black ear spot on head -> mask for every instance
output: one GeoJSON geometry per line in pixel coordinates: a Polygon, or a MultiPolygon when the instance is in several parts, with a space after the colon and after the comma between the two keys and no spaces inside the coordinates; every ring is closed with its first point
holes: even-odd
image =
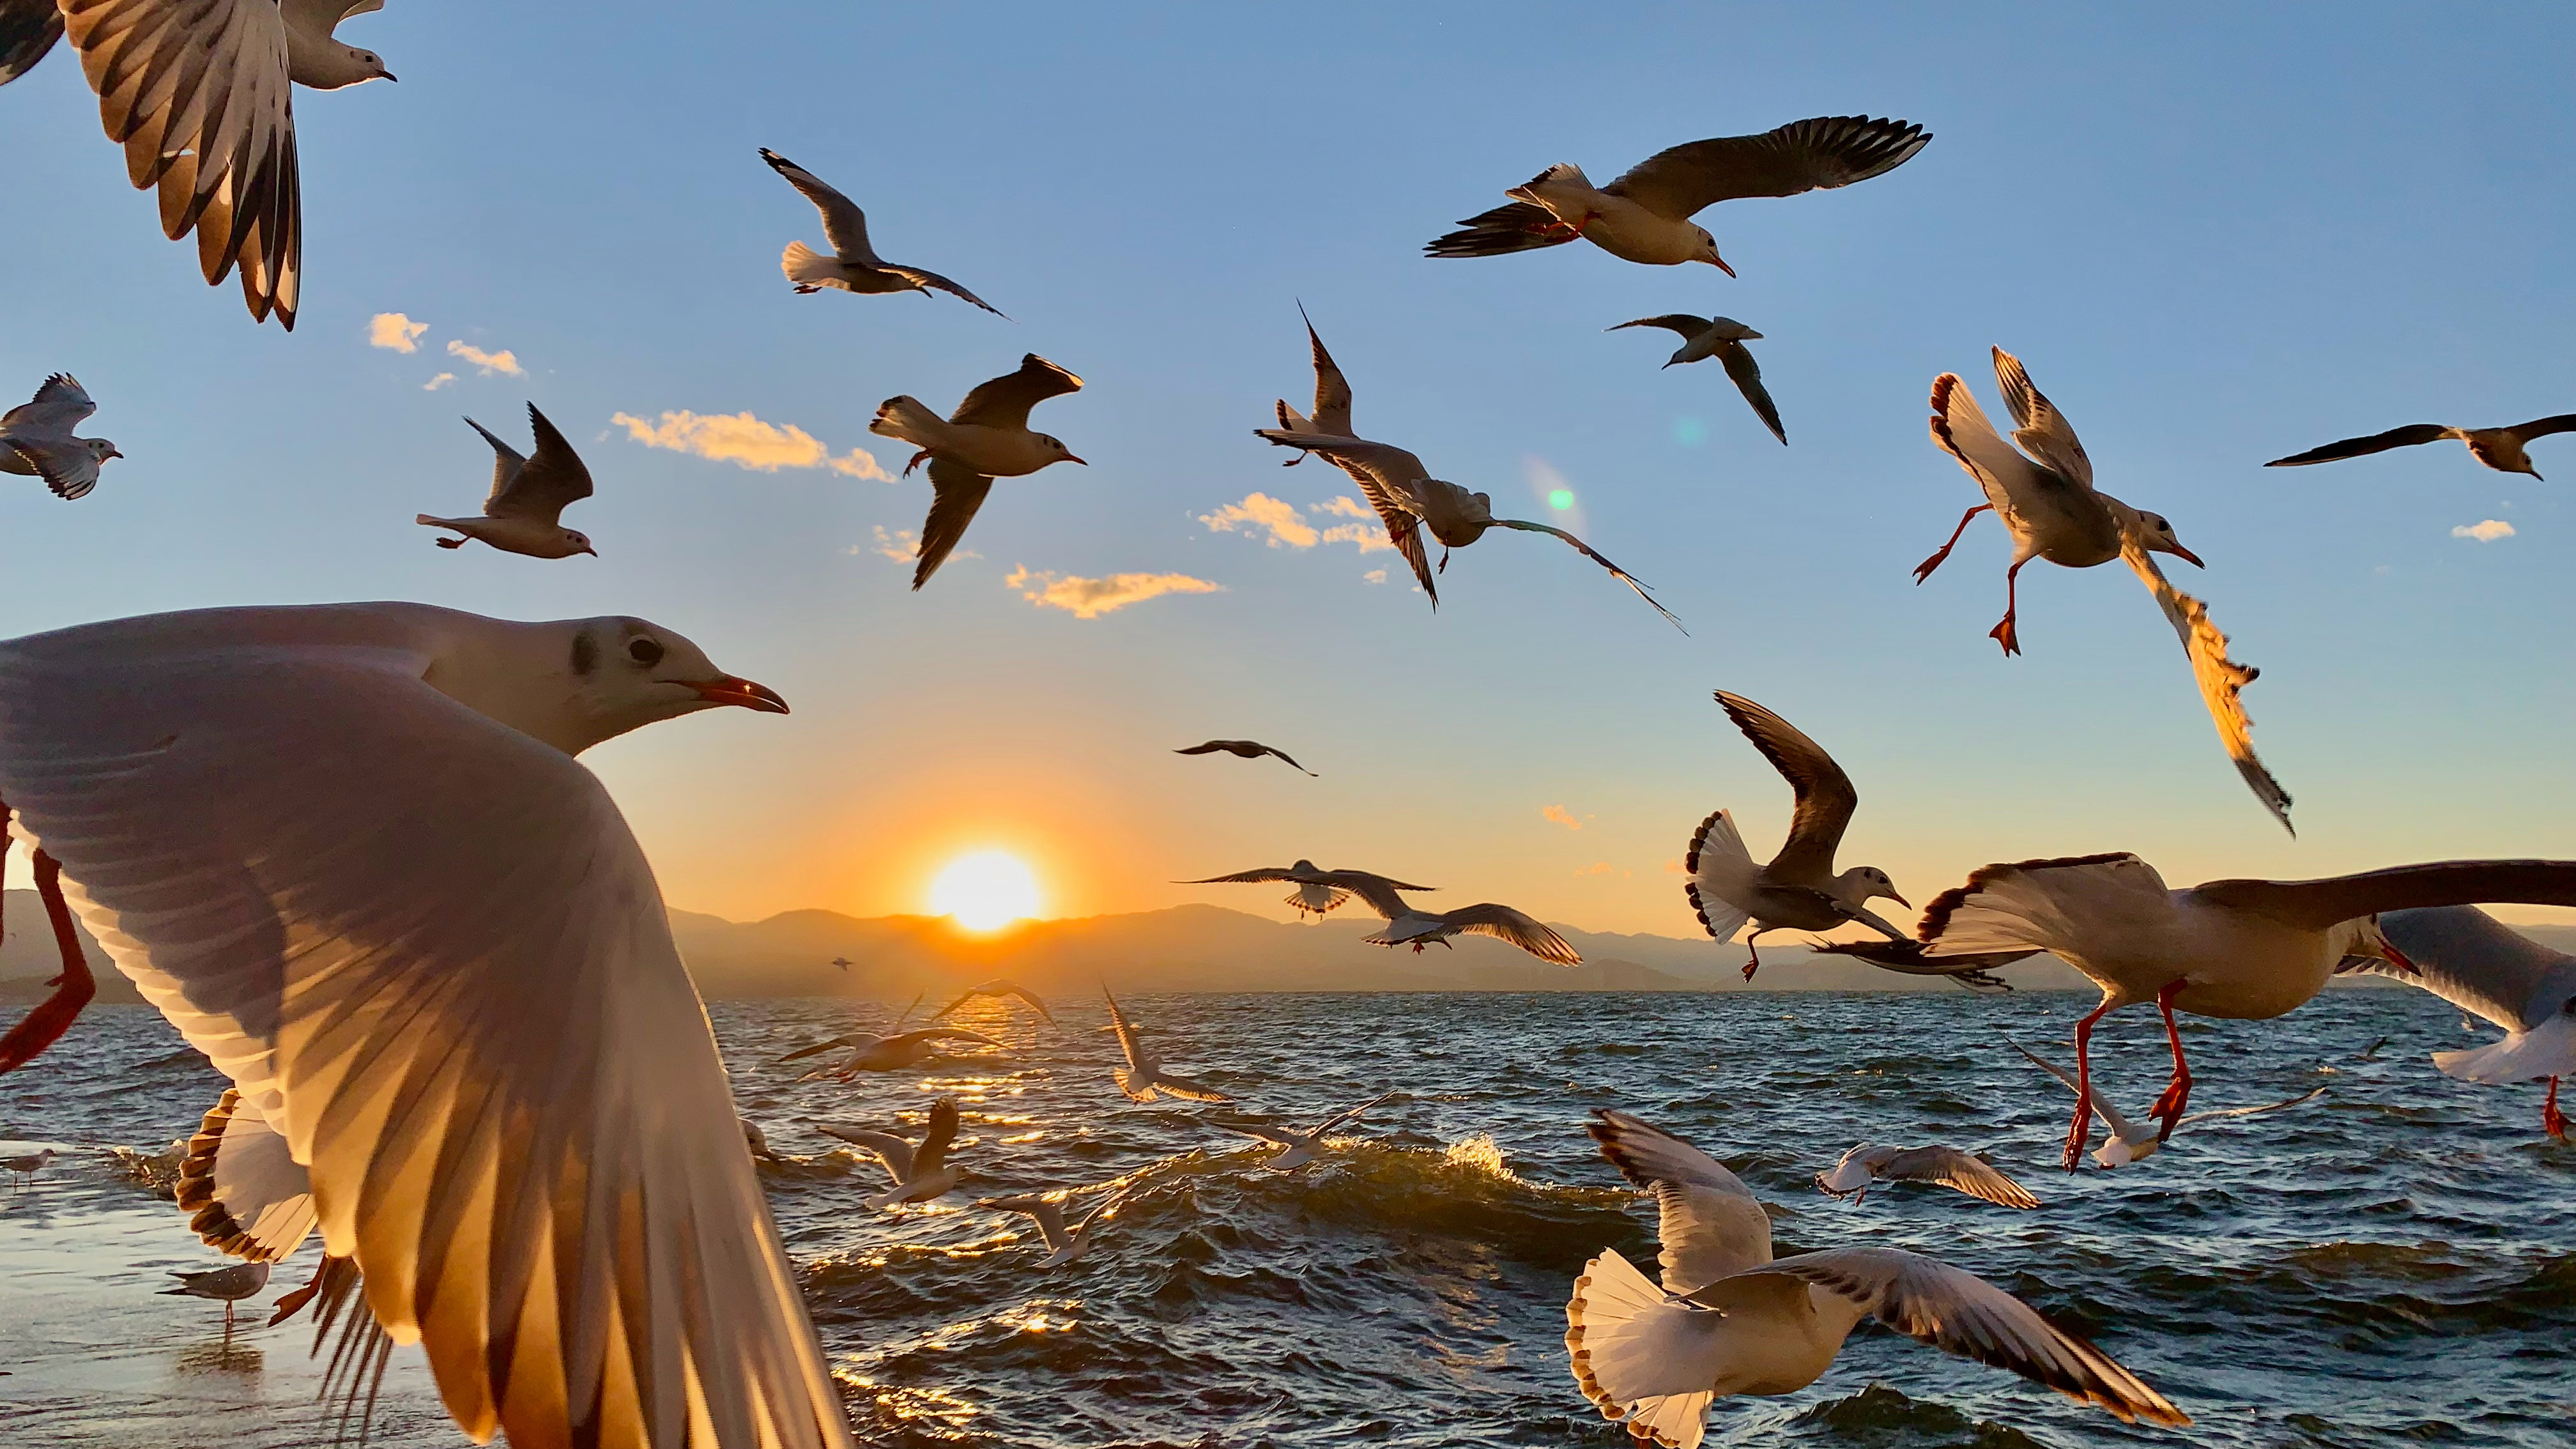
{"type": "Polygon", "coordinates": [[[576,635],[572,645],[571,662],[574,673],[578,676],[585,676],[595,671],[598,661],[598,646],[592,635],[586,631],[576,635]]]}

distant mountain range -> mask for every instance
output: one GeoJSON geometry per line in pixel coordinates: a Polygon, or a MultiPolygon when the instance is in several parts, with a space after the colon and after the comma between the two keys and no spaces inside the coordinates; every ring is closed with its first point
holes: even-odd
{"type": "MultiPolygon", "coordinates": [[[[1390,951],[1361,941],[1381,923],[1342,912],[1313,924],[1288,924],[1217,906],[1193,904],[1146,912],[1018,923],[987,935],[964,932],[945,916],[857,918],[825,910],[792,911],[747,924],[678,909],[669,913],[676,939],[702,994],[712,998],[841,995],[901,998],[1006,975],[1044,994],[1091,993],[1104,980],[1116,989],[1143,991],[1954,991],[1945,981],[1883,972],[1848,958],[1817,956],[1797,945],[1763,946],[1764,964],[1755,982],[1741,980],[1742,946],[1660,936],[1596,933],[1556,926],[1586,959],[1578,968],[1552,967],[1489,937],[1459,937],[1454,950],[1390,951]],[[853,963],[846,971],[828,964],[837,957],[853,963]]],[[[31,889],[0,892],[6,930],[0,938],[0,1001],[41,998],[58,962],[39,899],[31,889]]],[[[2000,973],[2022,989],[2090,989],[2077,972],[2042,956],[2000,973]]],[[[141,999],[83,932],[104,1002],[141,999]]],[[[2531,936],[2561,950],[2576,950],[2576,927],[2524,927],[2531,936]]]]}

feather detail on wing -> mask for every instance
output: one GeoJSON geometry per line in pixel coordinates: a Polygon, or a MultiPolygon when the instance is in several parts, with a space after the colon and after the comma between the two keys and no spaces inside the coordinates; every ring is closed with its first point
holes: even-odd
{"type": "Polygon", "coordinates": [[[1972,873],[1966,884],[1943,892],[1928,904],[1916,932],[1931,959],[1978,953],[2032,949],[2081,954],[2112,934],[2170,933],[2173,909],[2167,888],[2153,867],[2132,854],[2116,853],[1985,865],[1972,873]]]}
{"type": "Polygon", "coordinates": [[[230,1086],[207,1112],[182,1161],[174,1192],[176,1204],[191,1215],[190,1226],[210,1248],[247,1260],[274,1262],[289,1258],[317,1223],[308,1174],[293,1159],[289,1144],[230,1086]]]}
{"type": "Polygon", "coordinates": [[[1558,932],[1515,908],[1495,903],[1479,903],[1442,913],[1442,919],[1461,932],[1495,937],[1544,960],[1567,967],[1581,964],[1582,957],[1558,932]]]}
{"type": "Polygon", "coordinates": [[[1946,1146],[1933,1146],[1897,1152],[1875,1170],[1875,1175],[1890,1179],[1930,1182],[2000,1206],[2021,1209],[2038,1208],[2039,1200],[2020,1184],[1990,1164],[1963,1150],[1946,1146]]]}
{"type": "Polygon", "coordinates": [[[1575,1281],[1566,1309],[1568,1327],[1564,1337],[1570,1368],[1581,1392],[1607,1420],[1624,1423],[1633,1437],[1670,1449],[1696,1449],[1703,1439],[1706,1414],[1722,1364],[1717,1336],[1723,1315],[1675,1303],[1615,1250],[1604,1250],[1575,1281]]]}
{"type": "Polygon", "coordinates": [[[1997,346],[1991,349],[1998,385],[2016,425],[2014,440],[2028,455],[2088,489],[2093,486],[2094,476],[2089,457],[2068,421],[2031,381],[2019,359],[1997,346]]]}
{"type": "Polygon", "coordinates": [[[2123,509],[2120,554],[2156,600],[2184,646],[2205,703],[2224,746],[2249,788],[2285,830],[2296,836],[2289,817],[2290,798],[2255,754],[2251,742],[2252,723],[2241,703],[2241,689],[2258,677],[2259,670],[2227,658],[2227,637],[2210,621],[2203,602],[2174,588],[2145,548],[2134,521],[2123,509]]]}
{"type": "Polygon", "coordinates": [[[1587,1129],[1606,1158],[1633,1184],[1655,1195],[1659,1211],[1658,1231],[1664,1287],[1674,1293],[1686,1293],[1772,1260],[1769,1220],[1761,1205],[1734,1174],[1705,1152],[1633,1115],[1611,1109],[1597,1109],[1587,1129]]]}
{"type": "Polygon", "coordinates": [[[1686,895],[1703,927],[1715,941],[1730,941],[1751,919],[1750,911],[1733,903],[1736,898],[1748,897],[1761,869],[1748,853],[1728,811],[1721,808],[1704,819],[1693,836],[1684,860],[1686,895]]]}

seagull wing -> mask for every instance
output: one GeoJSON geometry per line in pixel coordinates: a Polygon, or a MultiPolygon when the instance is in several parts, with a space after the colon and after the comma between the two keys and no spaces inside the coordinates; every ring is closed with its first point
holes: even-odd
{"type": "Polygon", "coordinates": [[[1984,865],[1964,885],[1943,892],[1928,904],[1916,933],[1933,959],[1983,952],[2037,949],[2084,954],[2114,940],[2169,941],[2176,929],[2174,908],[2164,883],[2153,867],[2132,854],[2115,853],[1984,865]]]}
{"type": "Polygon", "coordinates": [[[49,375],[29,402],[0,415],[0,430],[25,430],[43,433],[66,434],[95,413],[96,404],[74,377],[65,372],[49,375]]]}
{"type": "Polygon", "coordinates": [[[1544,208],[1525,202],[1513,202],[1460,221],[1461,230],[1442,235],[1425,245],[1425,254],[1436,259],[1492,256],[1565,244],[1577,236],[1544,208]]]}
{"type": "Polygon", "coordinates": [[[1891,1249],[1843,1249],[1802,1254],[1772,1262],[1762,1272],[1792,1276],[1834,1294],[1906,1335],[1946,1351],[2013,1372],[2077,1400],[2092,1403],[2125,1422],[2141,1420],[2179,1427],[2191,1420],[2154,1389],[2090,1343],[2054,1327],[2024,1303],[1974,1275],[1926,1257],[1891,1249]]]}
{"type": "Polygon", "coordinates": [[[1429,473],[1419,457],[1400,447],[1346,436],[1281,429],[1258,429],[1255,434],[1275,444],[1321,454],[1337,464],[1372,493],[1369,500],[1393,534],[1399,525],[1413,530],[1421,514],[1421,492],[1429,473]]]}
{"type": "Polygon", "coordinates": [[[1771,871],[1791,881],[1814,882],[1831,876],[1840,840],[1858,803],[1857,792],[1846,773],[1823,748],[1771,710],[1743,697],[1720,691],[1714,697],[1734,723],[1794,789],[1796,807],[1786,843],[1771,863],[1771,871]]]}
{"type": "Polygon", "coordinates": [[[840,260],[875,266],[882,265],[870,246],[864,212],[850,199],[809,172],[764,147],[759,152],[761,158],[818,209],[828,242],[840,260]]]}
{"type": "Polygon", "coordinates": [[[2267,1104],[2209,1111],[2183,1117],[2175,1124],[2177,1129],[2200,1122],[2252,1115],[2303,1104],[2323,1094],[2327,1089],[2322,1085],[2298,1096],[2267,1104]]]}
{"type": "Polygon", "coordinates": [[[1643,584],[1571,533],[1544,524],[1510,519],[1494,519],[1493,526],[1547,534],[1557,537],[1609,572],[1613,576],[1628,586],[1680,631],[1688,633],[1676,616],[1652,596],[1643,584]]]}
{"type": "Polygon", "coordinates": [[[1190,1078],[1177,1076],[1157,1070],[1154,1075],[1153,1086],[1174,1097],[1194,1101],[1216,1103],[1230,1102],[1234,1099],[1214,1088],[1190,1078]]]}
{"type": "Polygon", "coordinates": [[[57,0],[0,0],[0,86],[22,75],[44,58],[63,35],[63,19],[57,0]]]}
{"type": "Polygon", "coordinates": [[[2337,877],[2295,882],[2232,879],[2203,883],[2193,893],[2228,907],[2253,913],[2302,929],[2321,929],[2345,921],[2402,909],[2489,903],[2576,905],[2576,861],[2503,859],[2454,861],[2406,866],[2337,877]]]}
{"type": "Polygon", "coordinates": [[[922,530],[912,588],[917,592],[954,550],[991,491],[994,479],[950,458],[934,456],[928,467],[935,496],[922,530]]]}
{"type": "Polygon", "coordinates": [[[274,1262],[290,1257],[316,1225],[309,1175],[294,1159],[288,1143],[235,1089],[228,1086],[188,1144],[174,1190],[176,1204],[191,1215],[190,1226],[210,1248],[251,1261],[274,1262]]]}
{"type": "Polygon", "coordinates": [[[2396,428],[2373,435],[2345,439],[2268,462],[2267,467],[2302,466],[2346,459],[2409,446],[2421,445],[2453,436],[2456,430],[2443,424],[2423,423],[2396,428]]]}
{"type": "Polygon", "coordinates": [[[2021,961],[2039,952],[2033,949],[1943,955],[1936,958],[1925,955],[1924,944],[1916,939],[1815,943],[1809,948],[1816,953],[1852,956],[1884,969],[1908,975],[1965,977],[2021,961]]]}
{"type": "Polygon", "coordinates": [[[2252,722],[2241,704],[2241,689],[2257,677],[2258,670],[2227,658],[2227,638],[2209,619],[2203,602],[2175,588],[2143,545],[2132,517],[2122,508],[2121,556],[2152,594],[2184,645],[2204,701],[2224,746],[2248,786],[2274,818],[2295,836],[2289,817],[2291,799],[2256,755],[2251,744],[2252,722]]]}
{"type": "Polygon", "coordinates": [[[1949,1146],[1932,1146],[1898,1151],[1877,1167],[1874,1174],[1882,1178],[1935,1183],[2000,1206],[2028,1209],[2039,1207],[2038,1199],[2006,1174],[1968,1152],[1949,1146]]]}
{"type": "Polygon", "coordinates": [[[1910,159],[1932,139],[1919,125],[1897,120],[1850,116],[1803,119],[1757,135],[1717,138],[1672,147],[1638,164],[1603,190],[1623,196],[1667,217],[1682,220],[1719,201],[1756,197],[1785,197],[1816,189],[1836,188],[1881,175],[1910,159]]]}
{"type": "Polygon", "coordinates": [[[1990,349],[1999,388],[2016,425],[2014,440],[2028,454],[2087,489],[2093,485],[2093,470],[2089,457],[2068,421],[2030,380],[2020,360],[1999,347],[1990,349]]]}
{"type": "Polygon", "coordinates": [[[882,1040],[881,1046],[899,1049],[923,1042],[944,1041],[965,1041],[986,1046],[1001,1047],[1006,1044],[980,1033],[961,1028],[949,1028],[933,1027],[887,1037],[882,1040]]]}
{"type": "MultiPolygon", "coordinates": [[[[1291,868],[1260,868],[1252,870],[1200,880],[1176,882],[1186,884],[1242,883],[1284,882],[1299,880],[1298,873],[1291,868]]],[[[1201,753],[1201,750],[1187,750],[1180,753],[1201,753]]]]}
{"type": "Polygon", "coordinates": [[[1709,319],[1689,314],[1664,314],[1629,321],[1604,329],[1612,331],[1638,327],[1655,327],[1673,331],[1687,340],[1694,339],[1713,325],[1709,319]]]}
{"type": "Polygon", "coordinates": [[[1731,342],[1719,348],[1718,357],[1727,374],[1757,415],[1784,446],[1788,442],[1778,409],[1763,383],[1758,363],[1749,349],[1739,342],[1731,342]]]}
{"type": "Polygon", "coordinates": [[[1329,435],[1354,436],[1352,423],[1353,391],[1304,312],[1301,303],[1300,312],[1308,330],[1316,384],[1312,414],[1308,420],[1311,430],[1329,435]]]}
{"type": "Polygon", "coordinates": [[[1311,776],[1316,773],[1305,768],[1291,756],[1276,747],[1262,745],[1258,747],[1261,752],[1273,756],[1311,776]]]}
{"type": "MultiPolygon", "coordinates": [[[[2143,1134],[2101,1094],[2097,1086],[2092,1095],[2092,1108],[2101,1115],[2115,1137],[2135,1141],[2142,1139],[2143,1134]]],[[[2075,1077],[2050,1061],[2007,1039],[2014,1049],[2057,1080],[2073,1094],[2083,1089],[2075,1077]]]]}
{"type": "Polygon", "coordinates": [[[793,1051],[779,1058],[775,1064],[779,1065],[813,1056],[838,1048],[856,1046],[878,1040],[872,1033],[853,1033],[834,1037],[793,1051]]]}
{"type": "Polygon", "coordinates": [[[979,1202],[978,1206],[1028,1215],[1035,1220],[1044,1243],[1051,1251],[1063,1248],[1068,1240],[1060,1200],[1044,1195],[1021,1195],[979,1202]]]}
{"type": "Polygon", "coordinates": [[[2576,431],[2576,412],[2541,418],[2508,429],[2526,443],[2539,437],[2576,431]]]}
{"type": "Polygon", "coordinates": [[[1400,887],[1382,877],[1363,872],[1330,872],[1325,883],[1349,891],[1383,919],[1392,921],[1404,915],[1411,909],[1398,893],[1398,889],[1419,889],[1411,887],[1400,887]]]}
{"type": "Polygon", "coordinates": [[[1302,1144],[1302,1139],[1288,1132],[1265,1126],[1221,1121],[1208,1124],[1236,1133],[1288,1148],[1294,1148],[1302,1144]]]}
{"type": "Polygon", "coordinates": [[[958,1103],[953,1097],[941,1097],[933,1105],[929,1113],[924,1137],[913,1154],[913,1166],[920,1174],[927,1175],[939,1171],[954,1142],[959,1127],[960,1115],[958,1103]]]}
{"type": "Polygon", "coordinates": [[[1382,1093],[1363,1103],[1345,1110],[1328,1119],[1315,1129],[1313,1136],[1319,1139],[1357,1119],[1370,1110],[1390,1099],[1395,1094],[1390,1091],[1382,1093]]]}
{"type": "Polygon", "coordinates": [[[922,287],[944,291],[1006,320],[1007,316],[964,287],[941,275],[923,268],[883,262],[881,269],[905,278],[922,287]]]}
{"type": "Polygon", "coordinates": [[[1040,401],[1077,391],[1084,385],[1081,377],[1030,352],[1016,371],[987,381],[970,391],[951,418],[952,423],[1008,429],[1025,429],[1031,409],[1040,401]]]}
{"type": "Polygon", "coordinates": [[[274,313],[292,330],[300,278],[300,193],[291,108],[287,31],[276,0],[61,0],[64,19],[92,88],[101,98],[101,119],[109,139],[124,145],[132,184],[158,190],[161,227],[172,240],[196,231],[201,270],[209,284],[220,282],[238,262],[248,309],[260,321],[274,313]]]}
{"type": "Polygon", "coordinates": [[[1133,1071],[1146,1071],[1135,1031],[1115,999],[1104,985],[1103,990],[1110,1011],[1112,1027],[1129,1069],[1133,1071]]]}
{"type": "Polygon", "coordinates": [[[564,507],[593,495],[592,477],[570,443],[533,403],[528,406],[536,450],[518,467],[496,475],[495,489],[484,506],[485,514],[496,517],[515,516],[555,525],[564,507]]]}
{"type": "Polygon", "coordinates": [[[2088,491],[2072,480],[2021,455],[1996,432],[1960,377],[1946,372],[1936,378],[1930,398],[1932,439],[1978,482],[1989,503],[2017,537],[2029,531],[2028,518],[2051,513],[2051,497],[2088,491]]]}
{"type": "Polygon", "coordinates": [[[525,1444],[679,1442],[695,1421],[724,1443],[847,1446],[846,1418],[756,1177],[705,1011],[679,959],[651,868],[601,782],[569,756],[461,705],[424,682],[441,610],[387,607],[216,611],[69,630],[0,646],[0,786],[25,837],[62,863],[67,894],[110,957],[286,1138],[311,1175],[328,1252],[357,1259],[371,1313],[398,1341],[423,1343],[445,1405],[467,1434],[525,1444]]]}
{"type": "Polygon", "coordinates": [[[877,1156],[895,1185],[902,1185],[914,1175],[915,1155],[913,1145],[905,1139],[895,1135],[860,1129],[849,1129],[817,1123],[819,1130],[825,1134],[860,1147],[877,1156]]]}
{"type": "Polygon", "coordinates": [[[944,1017],[983,993],[982,987],[973,987],[963,992],[953,1000],[932,1015],[931,1020],[936,1021],[944,1017]]]}
{"type": "Polygon", "coordinates": [[[2542,1024],[2576,996],[2576,957],[2543,945],[2470,905],[2387,911],[2378,918],[2379,929],[2415,968],[2414,973],[2390,973],[2512,1033],[2527,1031],[2542,1024]]]}
{"type": "Polygon", "coordinates": [[[1773,1260],[1769,1220],[1761,1205],[1734,1174],[1706,1153],[1633,1115],[1610,1109],[1597,1109],[1587,1129],[1605,1157],[1634,1185],[1653,1194],[1658,1204],[1663,1286],[1670,1292],[1687,1293],[1773,1260]]]}
{"type": "Polygon", "coordinates": [[[1441,913],[1441,918],[1462,932],[1496,937],[1543,960],[1566,966],[1580,965],[1582,957],[1560,934],[1522,911],[1497,903],[1478,903],[1441,913]]]}
{"type": "Polygon", "coordinates": [[[95,489],[100,478],[100,459],[86,444],[75,439],[67,444],[48,439],[21,437],[0,440],[0,447],[15,453],[60,498],[75,500],[86,496],[95,489]]]}

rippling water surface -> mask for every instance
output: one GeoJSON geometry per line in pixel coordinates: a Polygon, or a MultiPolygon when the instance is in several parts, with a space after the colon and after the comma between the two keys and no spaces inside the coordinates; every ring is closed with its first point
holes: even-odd
{"type": "MultiPolygon", "coordinates": [[[[2536,1088],[2471,1089],[2438,1076],[2424,1053],[2469,1042],[2456,1013],[2413,991],[2335,992],[2281,1023],[2186,1023],[2201,1078],[2195,1109],[2273,1100],[2325,1085],[2316,1103],[2188,1134],[2147,1164],[2068,1177],[2049,1166],[2072,1099],[2007,1049],[2001,1032],[2055,1054],[2090,999],[2067,995],[1140,996],[1127,1004],[1171,1062],[1237,1096],[1240,1107],[1127,1103],[1108,1078],[1115,1050],[1098,1003],[1061,1002],[1063,1029],[980,1003],[957,1018],[1012,1044],[1006,1059],[799,1085],[785,1050],[885,1013],[840,1001],[721,1002],[712,1009],[746,1112],[789,1160],[763,1174],[863,1443],[906,1446],[1615,1445],[1629,1442],[1576,1394],[1560,1341],[1570,1279],[1601,1246],[1651,1258],[1650,1217],[1580,1131],[1592,1107],[1632,1109],[1728,1160],[1771,1206],[1780,1250],[1884,1244],[1933,1253],[1986,1276],[2122,1358],[2195,1417],[2189,1430],[2130,1428],[2022,1381],[1865,1326],[1824,1380],[1797,1396],[1720,1403],[1711,1442],[1879,1445],[2576,1445],[2576,1151],[2540,1140],[2536,1088]],[[1985,1150],[2045,1202],[2020,1214],[1926,1187],[1875,1191],[1862,1206],[1819,1197],[1808,1177],[1858,1139],[1985,1150]],[[958,1097],[967,1190],[933,1205],[871,1214],[858,1203],[881,1179],[811,1122],[918,1131],[938,1095],[958,1097]],[[1031,1224],[972,1206],[973,1196],[1115,1182],[1137,1190],[1086,1258],[1043,1275],[1031,1224]],[[1334,1151],[1298,1173],[1266,1172],[1267,1148],[1208,1125],[1231,1112],[1303,1124],[1388,1088],[1397,1093],[1334,1151]]],[[[75,1149],[0,1210],[0,1430],[11,1443],[293,1445],[328,1437],[302,1331],[250,1329],[225,1350],[215,1305],[153,1295],[166,1268],[213,1266],[174,1208],[120,1168],[111,1147],[158,1148],[191,1129],[220,1084],[154,1013],[103,1007],[38,1064],[0,1082],[0,1139],[75,1149]]],[[[2129,1012],[2097,1036],[2097,1065],[2115,1103],[2138,1113],[2162,1085],[2166,1059],[2152,1012],[2129,1012]]],[[[415,1352],[389,1378],[376,1443],[454,1444],[415,1352]]],[[[310,1245],[259,1302],[303,1280],[310,1245]]]]}

